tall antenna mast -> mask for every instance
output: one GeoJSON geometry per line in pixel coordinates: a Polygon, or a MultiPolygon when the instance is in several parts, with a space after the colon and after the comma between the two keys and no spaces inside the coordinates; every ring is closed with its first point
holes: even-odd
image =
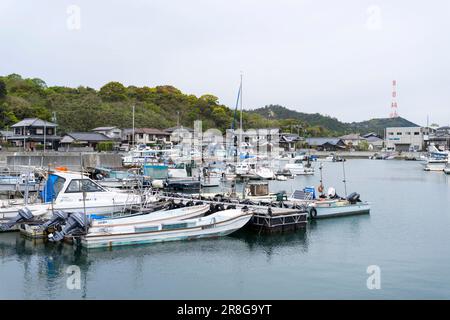
{"type": "Polygon", "coordinates": [[[397,104],[397,100],[396,102],[397,94],[397,84],[396,80],[393,80],[392,85],[393,86],[392,97],[391,109],[390,118],[397,118],[398,116],[398,114],[397,109],[398,111],[397,104]]]}
{"type": "Polygon", "coordinates": [[[132,110],[132,147],[134,147],[135,143],[135,106],[133,103],[132,110]]]}
{"type": "Polygon", "coordinates": [[[240,78],[240,126],[239,145],[239,150],[241,150],[242,140],[243,121],[243,98],[242,100],[243,94],[242,88],[243,86],[242,82],[243,76],[241,71],[240,78]]]}

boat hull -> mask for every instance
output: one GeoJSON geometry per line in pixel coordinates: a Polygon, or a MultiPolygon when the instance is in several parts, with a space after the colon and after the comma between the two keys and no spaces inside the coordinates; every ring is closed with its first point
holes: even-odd
{"type": "MultiPolygon", "coordinates": [[[[331,204],[328,206],[314,206],[317,212],[317,216],[313,219],[332,218],[330,217],[348,216],[353,215],[366,214],[370,213],[370,205],[367,203],[358,203],[356,204],[352,204],[339,206],[335,206],[331,204]]],[[[311,208],[310,210],[310,218],[311,216],[311,208]]]]}
{"type": "Polygon", "coordinates": [[[238,217],[225,221],[220,222],[216,224],[212,224],[180,229],[151,231],[109,235],[102,236],[98,235],[92,236],[86,236],[81,239],[81,245],[89,249],[96,248],[102,248],[106,247],[130,245],[145,244],[171,241],[190,240],[204,238],[211,238],[228,235],[242,228],[251,218],[253,214],[243,214],[238,217]]]}

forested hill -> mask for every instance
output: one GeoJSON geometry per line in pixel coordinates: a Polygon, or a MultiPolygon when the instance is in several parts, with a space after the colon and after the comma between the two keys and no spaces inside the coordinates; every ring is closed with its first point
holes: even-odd
{"type": "Polygon", "coordinates": [[[338,119],[322,115],[318,113],[312,114],[295,111],[279,105],[269,105],[262,108],[255,109],[249,112],[257,114],[269,119],[284,120],[291,119],[306,123],[310,126],[315,127],[322,127],[331,132],[335,135],[349,133],[358,133],[362,134],[366,133],[373,132],[383,135],[385,127],[413,127],[418,125],[408,120],[401,117],[393,118],[385,118],[373,119],[361,122],[357,122],[347,123],[339,121],[338,119]]]}
{"type": "MultiPolygon", "coordinates": [[[[234,117],[234,110],[220,103],[217,97],[208,93],[199,97],[183,93],[178,89],[169,85],[150,87],[125,86],[118,82],[109,82],[98,90],[82,86],[75,88],[59,86],[47,86],[45,82],[38,78],[22,78],[18,73],[0,77],[0,128],[4,129],[24,118],[35,117],[51,121],[52,115],[56,115],[59,133],[74,131],[87,131],[100,126],[116,126],[129,129],[132,125],[132,106],[135,105],[135,127],[169,128],[176,125],[179,118],[181,125],[192,127],[195,120],[202,120],[204,129],[217,128],[223,131],[231,127],[234,117]]],[[[387,126],[414,125],[404,119],[376,119],[359,123],[343,123],[336,119],[318,114],[309,114],[293,111],[280,106],[270,106],[243,113],[243,129],[276,127],[285,132],[298,132],[307,136],[319,136],[338,135],[355,131],[362,133],[372,131],[379,132],[379,128],[387,126]]],[[[237,122],[240,115],[237,111],[237,122]]]]}

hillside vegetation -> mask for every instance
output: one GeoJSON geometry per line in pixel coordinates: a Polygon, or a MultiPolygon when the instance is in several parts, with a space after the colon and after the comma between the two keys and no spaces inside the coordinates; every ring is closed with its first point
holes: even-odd
{"type": "Polygon", "coordinates": [[[358,133],[363,134],[373,132],[383,135],[384,133],[384,129],[388,127],[415,127],[417,125],[401,117],[393,118],[383,118],[373,119],[361,122],[357,122],[347,123],[339,121],[338,119],[322,115],[318,113],[312,114],[299,112],[277,105],[270,105],[250,111],[252,113],[260,115],[269,119],[274,119],[278,120],[287,119],[296,120],[302,122],[308,123],[309,126],[316,127],[322,127],[336,136],[351,133],[358,133]]]}
{"type": "MultiPolygon", "coordinates": [[[[183,93],[178,89],[169,85],[150,87],[125,86],[118,82],[109,82],[98,90],[82,86],[75,88],[59,86],[47,86],[45,82],[38,78],[22,78],[18,73],[0,77],[0,128],[5,129],[23,118],[37,117],[51,121],[55,114],[60,133],[75,131],[87,131],[100,126],[117,126],[123,128],[132,127],[132,106],[135,105],[135,127],[169,128],[176,125],[179,118],[181,125],[192,127],[195,120],[202,120],[204,129],[217,128],[223,131],[231,127],[234,117],[234,110],[220,103],[216,96],[209,94],[198,96],[183,93]]],[[[338,135],[356,130],[360,132],[374,131],[387,123],[385,120],[408,121],[403,119],[378,119],[360,123],[346,124],[336,119],[318,114],[309,114],[293,111],[280,106],[269,106],[243,113],[244,129],[253,128],[276,127],[285,132],[299,133],[308,136],[338,135]]],[[[236,123],[239,122],[240,113],[238,111],[236,123]]]]}

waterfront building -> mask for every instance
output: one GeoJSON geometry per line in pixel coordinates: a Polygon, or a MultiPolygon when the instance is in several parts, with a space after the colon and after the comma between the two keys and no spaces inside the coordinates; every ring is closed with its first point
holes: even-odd
{"type": "Polygon", "coordinates": [[[415,127],[390,127],[386,128],[386,132],[385,136],[386,142],[386,149],[389,151],[406,151],[423,151],[425,147],[424,139],[430,132],[431,128],[415,127]]]}
{"type": "Polygon", "coordinates": [[[313,148],[319,151],[338,151],[345,150],[346,146],[343,140],[339,138],[318,137],[316,138],[306,138],[305,141],[309,148],[313,148]]]}
{"type": "Polygon", "coordinates": [[[36,118],[26,118],[11,126],[14,135],[7,137],[7,140],[19,147],[23,147],[24,151],[32,151],[38,149],[43,149],[44,147],[50,149],[56,149],[58,143],[61,138],[56,132],[57,124],[36,118]]]}
{"type": "Polygon", "coordinates": [[[450,126],[442,126],[444,127],[439,127],[430,132],[425,138],[425,142],[426,146],[430,145],[434,145],[438,148],[442,150],[450,150],[450,126]]]}
{"type": "Polygon", "coordinates": [[[367,139],[363,137],[356,133],[352,133],[354,134],[350,134],[339,137],[340,139],[344,141],[345,145],[349,148],[351,148],[358,147],[359,145],[362,141],[366,141],[367,139]]]}
{"type": "Polygon", "coordinates": [[[280,141],[279,143],[281,148],[282,148],[286,151],[294,151],[297,143],[305,140],[297,134],[287,133],[281,133],[280,136],[280,141]]]}
{"type": "Polygon", "coordinates": [[[70,151],[74,151],[78,148],[87,148],[91,150],[95,150],[99,142],[113,142],[113,139],[101,133],[93,132],[71,132],[64,135],[60,141],[61,146],[58,150],[70,151]]]}
{"type": "Polygon", "coordinates": [[[166,144],[170,143],[170,138],[171,134],[165,131],[159,129],[153,128],[134,128],[134,140],[133,137],[133,129],[127,128],[123,129],[123,133],[122,142],[125,143],[132,144],[134,141],[134,144],[142,144],[149,145],[162,144],[166,144]]]}

